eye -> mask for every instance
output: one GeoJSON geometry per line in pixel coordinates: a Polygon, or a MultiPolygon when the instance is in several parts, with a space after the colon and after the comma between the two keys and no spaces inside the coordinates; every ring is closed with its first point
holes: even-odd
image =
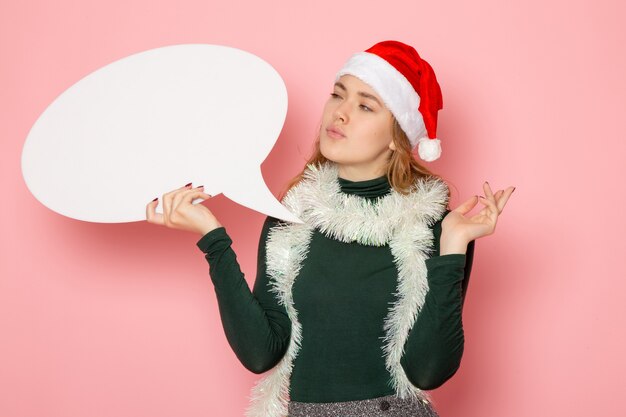
{"type": "Polygon", "coordinates": [[[333,92],[334,93],[332,93],[329,95],[333,98],[341,98],[338,94],[333,92]]]}
{"type": "Polygon", "coordinates": [[[369,112],[374,111],[371,108],[365,105],[360,105],[360,109],[361,108],[365,111],[369,112]]]}

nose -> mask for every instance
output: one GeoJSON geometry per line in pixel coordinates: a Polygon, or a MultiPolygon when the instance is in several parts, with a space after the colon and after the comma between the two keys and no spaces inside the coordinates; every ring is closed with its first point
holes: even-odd
{"type": "Polygon", "coordinates": [[[345,101],[341,103],[334,109],[333,116],[335,120],[339,120],[345,123],[348,121],[348,110],[346,106],[346,102],[345,101]]]}

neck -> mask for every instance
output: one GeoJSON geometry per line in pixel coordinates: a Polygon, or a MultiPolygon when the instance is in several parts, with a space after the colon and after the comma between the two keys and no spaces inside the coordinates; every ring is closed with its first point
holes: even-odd
{"type": "Polygon", "coordinates": [[[386,175],[386,170],[382,167],[375,167],[369,166],[363,167],[340,165],[342,164],[337,164],[338,168],[338,176],[343,179],[351,181],[365,181],[381,177],[386,175]]]}

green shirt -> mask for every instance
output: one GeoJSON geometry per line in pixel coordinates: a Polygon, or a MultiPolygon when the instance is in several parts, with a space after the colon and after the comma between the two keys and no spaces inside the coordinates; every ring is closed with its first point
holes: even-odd
{"type": "MultiPolygon", "coordinates": [[[[311,238],[308,254],[293,285],[293,300],[302,328],[302,342],[300,351],[294,361],[290,384],[290,400],[305,402],[335,402],[365,399],[393,394],[390,375],[386,368],[382,349],[384,333],[382,327],[390,305],[396,299],[397,271],[389,246],[368,246],[334,240],[315,230],[311,238]]],[[[232,242],[223,227],[215,229],[201,238],[196,244],[206,255],[226,336],[234,352],[245,367],[255,373],[263,373],[276,365],[286,352],[290,338],[291,324],[286,311],[268,285],[270,278],[266,272],[265,245],[268,232],[279,220],[268,216],[263,226],[259,244],[257,274],[253,290],[248,287],[231,246],[232,242]]],[[[438,387],[451,377],[459,367],[463,351],[464,337],[461,316],[473,259],[474,241],[469,243],[466,254],[451,254],[439,256],[439,240],[441,233],[441,219],[433,225],[434,245],[431,257],[426,260],[429,288],[424,304],[407,339],[401,364],[409,380],[418,388],[427,390],[438,387]]],[[[392,190],[385,176],[370,180],[355,182],[339,178],[342,192],[376,200],[392,190]]]]}

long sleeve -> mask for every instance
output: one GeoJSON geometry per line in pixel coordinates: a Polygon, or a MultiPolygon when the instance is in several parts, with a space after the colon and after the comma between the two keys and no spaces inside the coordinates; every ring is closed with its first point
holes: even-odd
{"type": "Polygon", "coordinates": [[[259,374],[265,372],[275,366],[285,354],[290,340],[291,324],[284,306],[280,305],[273,293],[269,291],[269,277],[266,271],[265,250],[267,234],[270,228],[279,220],[267,217],[264,223],[259,242],[256,280],[252,292],[245,279],[232,247],[232,242],[224,227],[217,228],[204,235],[197,243],[198,248],[204,253],[210,267],[210,275],[216,294],[222,323],[228,342],[241,363],[250,371],[259,374]]]}
{"type": "Polygon", "coordinates": [[[455,254],[439,255],[439,241],[441,234],[441,220],[433,226],[434,246],[433,256],[426,260],[429,288],[422,308],[405,344],[405,349],[401,364],[411,382],[420,389],[430,390],[440,386],[454,375],[459,368],[464,348],[464,335],[462,321],[462,311],[473,261],[475,241],[469,242],[466,254],[455,254]]]}

